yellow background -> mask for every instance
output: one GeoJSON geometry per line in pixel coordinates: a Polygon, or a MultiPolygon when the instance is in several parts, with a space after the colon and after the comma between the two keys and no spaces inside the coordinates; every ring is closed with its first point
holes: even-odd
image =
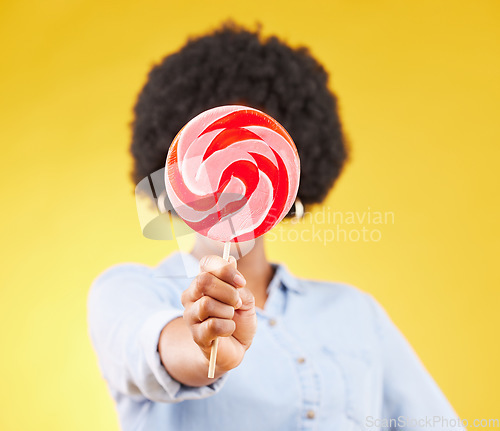
{"type": "MultiPolygon", "coordinates": [[[[0,305],[0,430],[114,430],[118,428],[114,407],[98,369],[86,330],[86,297],[90,283],[97,274],[115,262],[132,261],[154,264],[173,249],[172,243],[150,241],[141,236],[129,174],[131,163],[128,151],[132,105],[151,65],[180,46],[188,35],[201,33],[230,16],[249,26],[261,20],[265,34],[276,33],[294,45],[306,44],[332,74],[332,87],[339,96],[342,117],[353,148],[352,160],[327,203],[331,211],[386,211],[394,213],[394,223],[374,227],[381,231],[381,241],[285,242],[269,241],[268,248],[271,259],[284,261],[297,275],[348,282],[374,294],[401,328],[462,418],[499,418],[500,357],[499,344],[500,311],[498,197],[500,66],[500,5],[498,1],[329,1],[321,2],[259,1],[122,2],[76,1],[3,1],[0,6],[1,67],[0,76],[2,235],[0,305]]],[[[344,229],[361,228],[344,223],[344,229]]]]}

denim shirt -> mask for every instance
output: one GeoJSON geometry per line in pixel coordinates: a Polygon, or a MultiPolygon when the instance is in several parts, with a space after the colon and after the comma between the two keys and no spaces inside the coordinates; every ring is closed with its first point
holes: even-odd
{"type": "Polygon", "coordinates": [[[191,387],[174,380],[162,366],[157,347],[161,330],[172,320],[183,315],[181,295],[193,279],[175,276],[184,265],[192,273],[198,272],[198,261],[189,254],[176,252],[153,268],[144,265],[129,263],[113,266],[97,277],[91,288],[88,299],[88,315],[90,336],[98,357],[99,367],[115,401],[122,430],[228,431],[331,430],[341,431],[390,429],[461,430],[456,414],[405,338],[395,326],[381,306],[368,294],[348,285],[295,278],[283,265],[276,265],[275,275],[268,287],[268,298],[263,309],[257,308],[257,333],[241,364],[207,386],[191,387]]]}

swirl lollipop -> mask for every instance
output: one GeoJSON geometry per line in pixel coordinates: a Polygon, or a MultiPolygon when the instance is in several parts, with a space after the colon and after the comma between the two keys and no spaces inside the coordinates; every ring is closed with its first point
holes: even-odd
{"type": "MultiPolygon", "coordinates": [[[[213,108],[198,115],[185,125],[173,140],[166,159],[165,183],[168,196],[177,213],[192,229],[211,239],[224,242],[224,258],[228,260],[230,243],[251,240],[263,235],[283,219],[295,200],[299,184],[300,164],[297,150],[290,136],[278,122],[263,112],[244,106],[233,105],[213,108]]],[[[213,377],[218,339],[216,338],[212,346],[209,370],[209,377],[213,377]]]]}

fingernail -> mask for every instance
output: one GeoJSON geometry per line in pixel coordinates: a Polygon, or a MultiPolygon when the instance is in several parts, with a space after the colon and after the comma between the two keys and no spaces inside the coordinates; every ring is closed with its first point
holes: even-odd
{"type": "Polygon", "coordinates": [[[244,278],[239,274],[236,274],[233,279],[234,283],[240,286],[241,287],[245,286],[246,282],[244,278]]]}
{"type": "Polygon", "coordinates": [[[239,298],[237,303],[235,307],[235,309],[239,309],[242,305],[242,301],[241,298],[239,298]]]}

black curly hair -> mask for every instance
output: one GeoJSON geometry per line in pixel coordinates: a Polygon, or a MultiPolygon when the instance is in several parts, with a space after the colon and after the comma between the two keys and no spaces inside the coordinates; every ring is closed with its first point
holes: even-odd
{"type": "Polygon", "coordinates": [[[305,47],[293,49],[275,36],[265,39],[261,36],[260,27],[253,31],[229,22],[209,34],[189,40],[179,51],[167,56],[149,72],[147,81],[140,93],[134,109],[135,117],[132,123],[133,134],[131,148],[134,161],[133,180],[137,183],[145,177],[163,167],[170,144],[177,133],[189,120],[207,109],[222,105],[239,104],[253,107],[269,114],[284,126],[296,144],[301,162],[301,175],[298,196],[304,205],[319,203],[323,200],[339,175],[347,157],[347,145],[338,113],[336,96],[328,89],[328,75],[324,68],[316,61],[305,47]]]}

